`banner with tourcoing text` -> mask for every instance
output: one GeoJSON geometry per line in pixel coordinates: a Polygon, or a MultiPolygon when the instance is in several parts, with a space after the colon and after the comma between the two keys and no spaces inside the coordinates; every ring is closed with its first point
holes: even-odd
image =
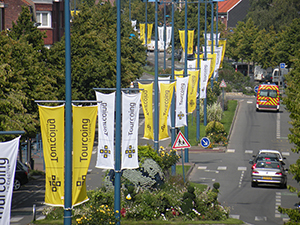
{"type": "Polygon", "coordinates": [[[188,70],[189,77],[188,86],[188,113],[192,113],[196,108],[197,94],[198,84],[199,74],[199,70],[188,70]]]}
{"type": "Polygon", "coordinates": [[[150,44],[151,43],[151,39],[153,27],[153,23],[147,23],[147,44],[150,44]]]}
{"type": "MultiPolygon", "coordinates": [[[[188,30],[188,35],[187,33],[188,38],[187,47],[188,49],[187,54],[193,54],[193,50],[194,34],[194,30],[192,29],[193,30],[188,30]]],[[[185,30],[179,30],[179,35],[181,46],[183,50],[184,53],[185,51],[185,30]]]]}
{"type": "Polygon", "coordinates": [[[209,77],[211,60],[205,60],[201,59],[201,68],[200,85],[200,99],[202,99],[206,98],[206,91],[208,80],[209,77]]]}
{"type": "Polygon", "coordinates": [[[131,26],[133,27],[134,31],[137,31],[136,24],[137,24],[137,20],[131,20],[131,26]]]}
{"type": "Polygon", "coordinates": [[[81,204],[89,200],[87,195],[86,186],[86,177],[90,163],[91,158],[94,144],[95,130],[97,115],[98,106],[73,106],[73,152],[72,175],[72,207],[81,204]]]}
{"type": "Polygon", "coordinates": [[[141,97],[141,93],[133,94],[125,94],[123,91],[122,96],[122,158],[121,169],[135,169],[139,167],[138,158],[138,138],[139,116],[139,109],[141,97]]]}
{"type": "Polygon", "coordinates": [[[108,94],[104,94],[96,91],[96,96],[98,107],[98,140],[97,157],[96,168],[110,169],[114,169],[114,134],[115,112],[115,92],[108,94]]]}
{"type": "MultiPolygon", "coordinates": [[[[210,66],[210,70],[208,80],[210,80],[214,72],[216,61],[216,53],[210,54],[212,53],[207,53],[207,59],[210,60],[211,60],[210,66]]],[[[203,58],[204,54],[203,53],[200,57],[202,60],[203,58]]]]}
{"type": "Polygon", "coordinates": [[[182,78],[184,73],[184,70],[174,70],[174,74],[176,78],[182,78]]]}
{"type": "Polygon", "coordinates": [[[145,43],[145,23],[139,23],[140,29],[140,40],[142,41],[142,45],[146,44],[145,43]]]}
{"type": "Polygon", "coordinates": [[[186,118],[187,110],[187,93],[188,83],[189,77],[186,77],[182,78],[177,78],[176,85],[176,110],[175,127],[179,127],[186,126],[187,124],[187,116],[186,118]]]}
{"type": "Polygon", "coordinates": [[[21,136],[20,136],[12,140],[0,143],[0,172],[1,176],[0,181],[0,201],[1,205],[0,210],[0,225],[10,225],[11,208],[13,191],[15,174],[17,158],[20,140],[21,136]]]}
{"type": "MultiPolygon", "coordinates": [[[[222,56],[222,48],[224,47],[220,46],[221,47],[214,46],[214,50],[213,51],[215,55],[216,53],[216,60],[214,69],[214,73],[213,77],[216,78],[214,77],[218,77],[218,71],[220,67],[222,56]]],[[[207,49],[206,49],[208,53],[211,53],[211,46],[207,46],[207,49]]]]}
{"type": "Polygon", "coordinates": [[[45,204],[53,206],[64,206],[64,172],[65,163],[64,153],[65,155],[64,148],[65,129],[64,124],[64,112],[65,106],[63,105],[54,107],[42,106],[39,105],[40,122],[41,126],[41,131],[43,146],[43,152],[45,164],[46,177],[45,188],[45,204]]]}
{"type": "Polygon", "coordinates": [[[171,83],[160,83],[160,101],[159,120],[159,140],[163,140],[164,139],[169,138],[168,131],[167,120],[170,107],[174,89],[175,83],[175,82],[171,83]]]}
{"type": "Polygon", "coordinates": [[[196,70],[196,64],[197,60],[195,59],[193,60],[187,60],[187,69],[190,70],[196,70]]]}

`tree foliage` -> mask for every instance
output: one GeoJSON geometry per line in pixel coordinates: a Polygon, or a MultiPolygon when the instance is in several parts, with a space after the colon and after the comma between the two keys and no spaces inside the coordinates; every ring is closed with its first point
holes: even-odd
{"type": "Polygon", "coordinates": [[[285,1],[279,0],[250,0],[250,8],[246,18],[252,18],[255,24],[259,30],[264,30],[262,29],[268,30],[272,27],[277,32],[283,30],[285,26],[289,25],[289,24],[294,18],[299,18],[300,4],[299,0],[283,0],[285,1]]]}
{"type": "MultiPolygon", "coordinates": [[[[79,14],[74,17],[71,30],[71,58],[72,80],[72,98],[84,100],[95,99],[95,94],[93,88],[114,88],[116,83],[116,17],[116,8],[109,3],[101,4],[92,7],[82,6],[79,14]]],[[[121,25],[121,71],[122,87],[128,88],[131,82],[142,76],[141,68],[145,63],[146,55],[146,51],[138,37],[138,34],[134,32],[129,22],[122,20],[121,25]],[[136,35],[130,39],[131,33],[136,35]]],[[[65,54],[65,39],[55,44],[50,50],[50,56],[49,61],[52,67],[64,74],[65,68],[64,60],[65,54]]],[[[64,98],[63,93],[64,84],[61,84],[61,91],[60,89],[61,98],[64,98]]]]}

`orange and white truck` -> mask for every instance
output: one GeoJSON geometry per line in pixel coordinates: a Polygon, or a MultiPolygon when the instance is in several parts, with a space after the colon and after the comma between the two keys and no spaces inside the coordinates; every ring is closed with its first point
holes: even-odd
{"type": "Polygon", "coordinates": [[[257,93],[256,104],[256,111],[262,110],[279,111],[280,105],[280,95],[278,86],[276,84],[272,84],[268,83],[269,84],[263,84],[259,85],[257,93]]]}

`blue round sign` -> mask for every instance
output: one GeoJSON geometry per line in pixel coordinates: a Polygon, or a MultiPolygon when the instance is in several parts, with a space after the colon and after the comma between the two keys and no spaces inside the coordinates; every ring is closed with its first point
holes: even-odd
{"type": "Polygon", "coordinates": [[[201,146],[204,148],[206,148],[210,146],[210,141],[207,137],[203,137],[200,141],[201,146]]]}
{"type": "Polygon", "coordinates": [[[259,86],[256,85],[254,88],[255,93],[259,92],[258,91],[259,86]]]}

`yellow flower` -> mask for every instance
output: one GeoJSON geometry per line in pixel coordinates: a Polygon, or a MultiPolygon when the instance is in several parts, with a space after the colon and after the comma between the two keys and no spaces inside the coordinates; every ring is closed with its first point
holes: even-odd
{"type": "Polygon", "coordinates": [[[127,200],[131,200],[131,195],[129,193],[126,197],[127,200]]]}
{"type": "Polygon", "coordinates": [[[116,210],[116,213],[119,213],[119,210],[116,210]]]}

